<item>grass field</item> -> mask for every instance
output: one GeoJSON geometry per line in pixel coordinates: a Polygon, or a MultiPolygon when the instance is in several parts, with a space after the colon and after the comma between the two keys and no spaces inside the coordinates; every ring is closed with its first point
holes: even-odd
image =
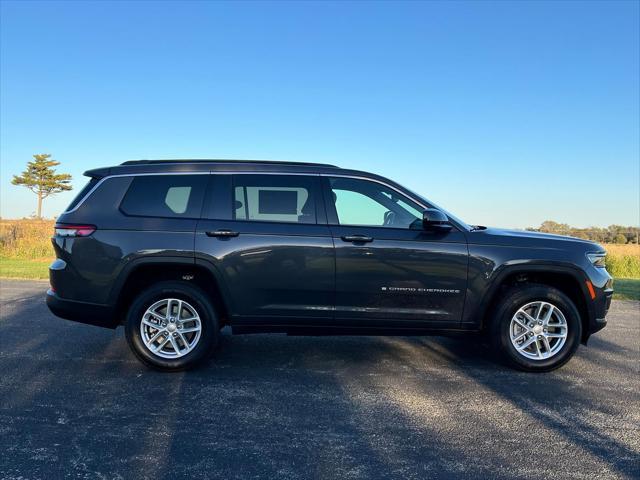
{"type": "Polygon", "coordinates": [[[640,279],[616,278],[614,281],[614,299],[621,299],[636,300],[640,301],[640,279]]]}
{"type": "Polygon", "coordinates": [[[40,279],[48,279],[48,267],[51,262],[51,259],[41,260],[28,260],[12,258],[0,257],[0,278],[40,279]]]}
{"type": "MultiPolygon", "coordinates": [[[[50,220],[0,220],[0,277],[7,278],[48,279],[48,266],[54,257],[50,239],[53,232],[54,221],[50,220]]],[[[636,244],[619,245],[607,244],[607,270],[616,278],[614,286],[616,290],[615,298],[623,298],[640,300],[640,246],[636,244]]]]}

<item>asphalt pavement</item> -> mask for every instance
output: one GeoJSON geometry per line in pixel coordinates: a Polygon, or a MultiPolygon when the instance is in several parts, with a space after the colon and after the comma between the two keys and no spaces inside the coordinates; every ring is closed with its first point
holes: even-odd
{"type": "Polygon", "coordinates": [[[44,303],[45,282],[0,280],[0,479],[112,478],[333,479],[523,478],[640,478],[640,302],[614,301],[607,326],[562,369],[545,375],[517,372],[496,362],[488,349],[475,338],[408,337],[289,337],[282,335],[225,336],[209,364],[195,371],[169,375],[145,369],[127,348],[122,329],[112,331],[61,320],[49,313],[44,303]]]}

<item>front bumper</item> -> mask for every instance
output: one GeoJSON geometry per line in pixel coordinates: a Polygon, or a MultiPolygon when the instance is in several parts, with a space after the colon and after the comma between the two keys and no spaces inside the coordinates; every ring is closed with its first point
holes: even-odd
{"type": "Polygon", "coordinates": [[[114,329],[119,325],[114,316],[113,310],[110,306],[69,300],[60,298],[52,289],[48,289],[46,296],[46,303],[51,312],[55,315],[61,318],[91,325],[114,329]]]}
{"type": "Polygon", "coordinates": [[[593,334],[603,329],[607,324],[606,316],[610,307],[613,295],[613,280],[605,270],[606,277],[600,285],[593,284],[595,294],[595,298],[586,297],[588,303],[589,319],[586,330],[583,331],[583,336],[582,341],[586,344],[589,337],[593,334]]]}
{"type": "Polygon", "coordinates": [[[603,292],[600,297],[596,303],[595,308],[595,313],[593,321],[591,322],[589,334],[595,333],[604,328],[607,324],[606,316],[610,307],[612,299],[613,293],[613,289],[608,289],[603,292]]]}

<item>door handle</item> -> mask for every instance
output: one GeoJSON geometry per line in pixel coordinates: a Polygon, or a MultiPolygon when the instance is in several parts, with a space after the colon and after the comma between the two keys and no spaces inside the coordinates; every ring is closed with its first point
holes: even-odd
{"type": "Polygon", "coordinates": [[[226,229],[218,229],[220,230],[212,231],[207,231],[205,232],[208,237],[224,237],[222,238],[237,237],[239,234],[239,232],[234,231],[226,229]]]}
{"type": "Polygon", "coordinates": [[[341,237],[342,240],[346,242],[362,243],[366,243],[374,241],[373,240],[373,238],[368,236],[362,235],[346,235],[341,237]]]}

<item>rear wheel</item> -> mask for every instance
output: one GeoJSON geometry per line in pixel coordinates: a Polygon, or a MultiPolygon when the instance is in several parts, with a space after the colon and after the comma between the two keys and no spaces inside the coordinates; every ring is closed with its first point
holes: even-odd
{"type": "Polygon", "coordinates": [[[563,293],[555,288],[543,285],[531,284],[511,289],[497,307],[490,332],[493,345],[511,365],[525,371],[539,372],[550,371],[564,365],[574,354],[579,344],[582,332],[582,327],[578,310],[570,299],[563,293]]]}
{"type": "Polygon", "coordinates": [[[145,364],[151,367],[168,371],[177,371],[194,367],[206,359],[216,345],[219,328],[216,315],[211,303],[200,289],[185,282],[161,282],[140,293],[133,302],[128,312],[125,328],[127,340],[135,355],[145,364]]]}

